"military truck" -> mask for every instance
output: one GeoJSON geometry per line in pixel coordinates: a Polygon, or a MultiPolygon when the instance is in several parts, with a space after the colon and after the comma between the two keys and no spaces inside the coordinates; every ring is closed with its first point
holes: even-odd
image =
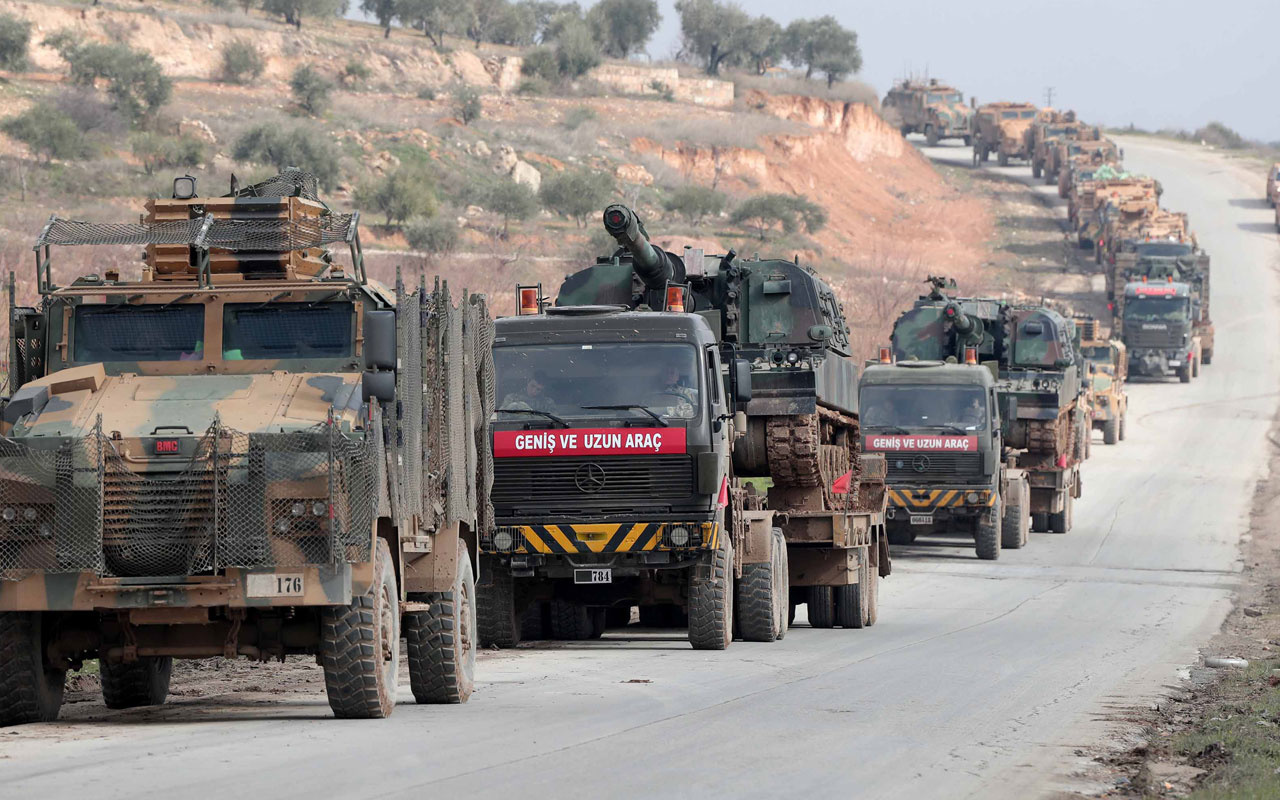
{"type": "Polygon", "coordinates": [[[902,134],[918,133],[924,135],[929,146],[934,146],[944,139],[962,139],[965,146],[971,145],[970,122],[971,110],[960,91],[949,86],[941,84],[935,79],[930,79],[927,83],[908,80],[899,81],[889,91],[882,102],[882,110],[895,116],[902,134]]]}
{"type": "Polygon", "coordinates": [[[293,170],[222,197],[199,197],[192,176],[176,179],[172,198],[150,201],[145,219],[135,224],[96,224],[52,217],[35,242],[39,308],[20,308],[10,302],[12,392],[0,418],[0,725],[50,720],[59,714],[66,672],[96,658],[108,708],[155,705],[166,699],[174,658],[243,657],[261,661],[313,653],[321,666],[335,717],[384,718],[394,709],[401,636],[407,640],[410,684],[419,703],[459,703],[470,695],[474,680],[473,535],[487,515],[486,447],[489,318],[481,297],[453,306],[446,287],[384,288],[366,276],[355,214],[334,213],[318,198],[314,176],[293,170]],[[57,286],[55,263],[64,246],[145,246],[139,279],[110,268],[57,286]],[[352,263],[341,267],[326,248],[345,243],[352,263]]]}
{"type": "Polygon", "coordinates": [[[1271,207],[1276,208],[1280,202],[1280,162],[1272,165],[1267,174],[1265,198],[1271,207]]]}
{"type": "Polygon", "coordinates": [[[1127,348],[1130,374],[1163,379],[1175,374],[1181,383],[1187,383],[1198,376],[1202,359],[1201,342],[1193,323],[1197,310],[1192,285],[1169,280],[1159,282],[1139,281],[1127,283],[1119,297],[1117,321],[1120,327],[1122,340],[1127,348]]]}
{"type": "Polygon", "coordinates": [[[1158,181],[1142,176],[1126,174],[1120,177],[1098,180],[1092,188],[1093,196],[1092,211],[1086,215],[1081,208],[1076,208],[1077,232],[1085,247],[1092,249],[1095,262],[1100,265],[1108,263],[1123,241],[1133,238],[1140,227],[1159,209],[1160,185],[1158,181]]]}
{"type": "MultiPolygon", "coordinates": [[[[959,532],[973,537],[978,558],[996,560],[1002,548],[1020,548],[1027,543],[1030,524],[1030,490],[1026,474],[1016,466],[1016,453],[1004,444],[996,371],[977,362],[978,327],[955,307],[958,313],[944,319],[959,353],[949,352],[943,360],[892,360],[890,348],[882,348],[880,361],[866,365],[860,381],[859,396],[866,450],[883,452],[886,456],[889,504],[885,523],[890,544],[911,544],[919,534],[959,532]]],[[[942,300],[942,285],[935,285],[933,296],[942,300]]]]}
{"type": "Polygon", "coordinates": [[[1117,173],[1121,172],[1121,155],[1117,146],[1110,139],[1099,139],[1090,141],[1070,140],[1058,146],[1053,166],[1057,175],[1059,197],[1066,198],[1071,197],[1077,185],[1083,181],[1096,179],[1096,173],[1103,169],[1117,173]]]}
{"type": "Polygon", "coordinates": [[[1038,123],[1029,130],[1033,178],[1040,178],[1043,174],[1043,180],[1046,185],[1054,185],[1058,183],[1059,173],[1071,149],[1070,144],[1074,142],[1093,141],[1100,139],[1100,129],[1076,120],[1072,112],[1068,112],[1070,118],[1044,123],[1038,123]]]}
{"type": "Polygon", "coordinates": [[[1092,429],[1102,431],[1105,445],[1113,445],[1125,438],[1127,410],[1127,394],[1124,387],[1127,376],[1127,349],[1123,342],[1103,336],[1099,322],[1092,318],[1076,318],[1076,324],[1081,336],[1081,351],[1087,361],[1091,386],[1092,429]]]}
{"type": "Polygon", "coordinates": [[[1007,166],[1012,158],[1028,159],[1030,154],[1027,150],[1024,133],[1037,118],[1039,110],[1034,104],[999,102],[986,104],[977,107],[970,120],[970,133],[973,141],[973,164],[986,163],[992,152],[996,154],[1000,166],[1007,166]]]}
{"type": "Polygon", "coordinates": [[[1020,451],[1016,465],[1025,472],[1030,491],[1031,530],[1065,533],[1072,527],[1073,503],[1083,490],[1079,467],[1084,458],[1089,428],[1079,354],[1074,345],[1074,322],[1045,306],[1016,305],[996,299],[938,297],[936,292],[921,298],[895,321],[892,338],[894,356],[900,364],[908,360],[937,361],[952,357],[963,348],[975,347],[977,361],[995,371],[997,400],[1001,405],[1003,445],[1020,451]]]}
{"type": "MultiPolygon", "coordinates": [[[[1178,236],[1153,236],[1126,242],[1108,273],[1108,291],[1117,317],[1123,320],[1123,304],[1127,296],[1124,291],[1126,285],[1136,281],[1185,283],[1191,297],[1191,315],[1194,334],[1200,345],[1199,364],[1211,365],[1215,350],[1215,333],[1210,311],[1210,257],[1197,247],[1194,235],[1188,234],[1178,236]]],[[[1179,225],[1185,231],[1186,215],[1166,213],[1167,230],[1179,225]]]]}
{"type": "Polygon", "coordinates": [[[733,252],[713,257],[688,247],[681,256],[654,247],[635,212],[615,204],[604,211],[604,227],[620,245],[615,253],[564,279],[553,306],[542,304],[539,287],[522,287],[521,315],[497,320],[494,352],[501,399],[494,424],[495,529],[481,537],[480,635],[483,642],[509,647],[520,639],[529,608],[543,609],[555,638],[593,636],[620,609],[664,607],[677,619],[687,615],[689,641],[696,649],[722,649],[731,642],[735,620],[746,640],[772,641],[783,636],[797,605],[805,604],[814,627],[865,627],[877,621],[878,578],[890,570],[884,530],[884,460],[861,452],[856,391],[856,367],[849,355],[848,329],[835,294],[814,272],[789,260],[743,260],[733,252]]]}

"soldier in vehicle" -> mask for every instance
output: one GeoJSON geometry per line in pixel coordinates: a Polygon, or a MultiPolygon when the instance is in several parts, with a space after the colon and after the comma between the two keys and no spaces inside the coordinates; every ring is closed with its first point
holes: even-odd
{"type": "Polygon", "coordinates": [[[669,363],[659,368],[654,382],[659,388],[653,392],[656,397],[655,406],[673,408],[674,415],[684,417],[692,417],[697,405],[697,394],[693,388],[683,385],[682,379],[678,366],[669,363]]]}
{"type": "Polygon", "coordinates": [[[968,405],[963,409],[959,415],[959,426],[968,429],[975,429],[980,428],[985,424],[986,416],[985,412],[980,401],[980,396],[974,395],[968,405]]]}
{"type": "Polygon", "coordinates": [[[547,410],[555,404],[553,399],[546,393],[546,374],[540,371],[530,373],[523,391],[512,392],[506,395],[498,409],[539,410],[547,410]]]}

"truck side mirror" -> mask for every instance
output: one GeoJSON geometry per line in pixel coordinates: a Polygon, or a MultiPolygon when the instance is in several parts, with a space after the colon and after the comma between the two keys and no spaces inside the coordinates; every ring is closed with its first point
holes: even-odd
{"type": "Polygon", "coordinates": [[[363,351],[366,370],[395,370],[397,366],[397,355],[396,316],[393,310],[371,310],[365,312],[363,327],[363,351]]]}
{"type": "Polygon", "coordinates": [[[733,400],[738,403],[745,403],[750,401],[752,397],[752,374],[751,363],[745,359],[734,359],[732,363],[732,378],[733,400]]]}

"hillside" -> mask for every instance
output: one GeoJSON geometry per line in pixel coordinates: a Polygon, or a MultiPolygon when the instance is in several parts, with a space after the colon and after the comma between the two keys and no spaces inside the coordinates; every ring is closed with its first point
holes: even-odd
{"type": "MultiPolygon", "coordinates": [[[[93,219],[133,219],[146,195],[167,191],[171,175],[192,171],[206,194],[222,193],[233,171],[242,180],[274,171],[267,165],[235,161],[235,143],[255,126],[308,131],[334,145],[329,202],[342,209],[354,207],[357,190],[404,169],[434,184],[436,218],[460,227],[459,245],[446,254],[411,251],[400,227],[365,209],[364,238],[374,275],[389,279],[396,266],[438,274],[494,296],[504,312],[516,281],[541,281],[548,287],[604,246],[594,228],[544,211],[508,224],[483,206],[481,189],[503,175],[533,187],[557,174],[583,167],[612,177],[614,199],[637,205],[657,239],[664,244],[801,256],[824,272],[841,292],[863,349],[884,336],[886,325],[926,272],[956,275],[976,290],[986,284],[996,220],[987,202],[948,182],[868,105],[835,98],[774,93],[701,77],[690,69],[608,62],[567,87],[533,94],[521,75],[521,52],[458,41],[441,53],[420,35],[397,29],[386,40],[376,26],[341,20],[309,21],[300,31],[260,14],[165,3],[85,5],[2,1],[0,10],[33,22],[30,72],[8,75],[0,88],[0,117],[10,117],[40,103],[73,106],[78,121],[96,101],[68,86],[66,61],[44,39],[68,30],[88,41],[121,42],[150,54],[174,82],[173,98],[149,126],[155,134],[203,140],[201,163],[147,172],[129,128],[105,117],[84,135],[96,143],[88,157],[42,164],[26,145],[0,134],[0,153],[7,176],[0,191],[0,265],[29,273],[28,244],[50,213],[93,219]],[[765,241],[729,217],[733,206],[762,192],[802,195],[825,210],[827,224],[814,232],[770,230],[765,241]],[[289,77],[306,64],[339,84],[326,111],[315,117],[299,114],[290,96],[289,77]],[[664,210],[674,191],[689,185],[711,187],[727,196],[727,209],[698,221],[664,210]],[[233,41],[251,41],[265,60],[261,76],[243,86],[221,80],[222,49],[233,41]],[[458,119],[458,85],[478,89],[483,112],[467,125],[458,119]],[[340,77],[354,60],[368,69],[342,86],[340,77]]],[[[102,269],[101,257],[89,266],[70,253],[63,274],[102,269]]],[[[126,267],[137,254],[121,252],[114,264],[126,267]]]]}

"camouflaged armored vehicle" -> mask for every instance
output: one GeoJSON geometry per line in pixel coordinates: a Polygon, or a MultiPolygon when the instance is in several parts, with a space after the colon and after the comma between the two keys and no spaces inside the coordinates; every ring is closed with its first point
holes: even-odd
{"type": "Polygon", "coordinates": [[[933,294],[921,298],[894,323],[893,353],[899,363],[910,360],[938,361],[956,357],[959,348],[975,348],[975,359],[996,372],[996,392],[1001,408],[1003,445],[1021,451],[1016,464],[1025,471],[1030,488],[1031,530],[1065,533],[1072,527],[1073,500],[1081,495],[1080,463],[1084,460],[1088,433],[1088,409],[1083,405],[1083,359],[1074,345],[1074,323],[1048,307],[1014,305],[995,299],[937,297],[933,294]]]}
{"type": "Polygon", "coordinates": [[[1103,337],[1098,321],[1091,318],[1077,318],[1076,323],[1081,337],[1080,348],[1088,364],[1093,429],[1102,431],[1105,444],[1112,445],[1126,438],[1127,396],[1125,389],[1128,364],[1126,347],[1122,341],[1103,337]]]}
{"type": "Polygon", "coordinates": [[[618,251],[565,278],[552,307],[541,303],[539,287],[523,287],[520,316],[497,320],[494,354],[501,400],[493,425],[495,530],[481,539],[480,634],[484,642],[510,647],[524,633],[519,624],[561,639],[595,635],[613,614],[622,624],[639,605],[642,622],[688,623],[688,640],[697,649],[727,648],[736,625],[747,640],[772,641],[784,635],[795,607],[806,604],[812,626],[860,628],[876,623],[879,579],[890,570],[884,533],[884,460],[861,452],[856,391],[857,366],[850,357],[847,326],[834,291],[811,270],[792,261],[707,255],[688,247],[679,255],[654,247],[635,212],[615,204],[604,211],[604,227],[619,244],[618,251]],[[767,496],[757,491],[752,478],[770,478],[767,496]]]}
{"type": "Polygon", "coordinates": [[[1054,113],[1050,120],[1037,122],[1027,132],[1033,178],[1042,178],[1046,185],[1056,185],[1065,154],[1070,150],[1068,142],[1096,140],[1100,137],[1099,129],[1076,120],[1074,112],[1054,113]]]}
{"type": "Polygon", "coordinates": [[[35,243],[39,308],[10,308],[12,392],[0,421],[0,725],[45,720],[58,716],[66,672],[96,658],[108,708],[164,703],[174,658],[243,657],[261,661],[314,653],[323,669],[329,704],[338,717],[384,717],[394,709],[401,636],[407,640],[411,690],[420,703],[458,703],[472,693],[474,662],[473,532],[488,520],[487,413],[492,403],[488,315],[481,297],[454,306],[445,287],[383,287],[366,277],[355,214],[334,213],[318,199],[314,176],[291,171],[216,198],[198,197],[194,177],[175,180],[173,198],[153,200],[140,224],[96,224],[52,218],[35,243]],[[64,246],[96,246],[110,260],[109,244],[145,248],[140,278],[109,269],[56,286],[54,265],[64,246]],[[346,244],[351,262],[342,268],[326,248],[346,244]]]}
{"type": "MultiPolygon", "coordinates": [[[[859,401],[867,450],[885,453],[889,494],[886,528],[892,544],[910,544],[921,534],[956,533],[972,536],[979,559],[996,560],[1002,548],[1019,548],[1027,544],[1031,513],[1030,488],[1026,474],[1016,466],[1016,452],[1005,443],[1005,416],[1013,405],[1000,402],[995,365],[978,363],[978,347],[983,335],[983,324],[952,305],[943,307],[948,340],[927,359],[894,360],[889,348],[882,348],[879,362],[868,363],[861,376],[859,401]]],[[[947,303],[944,291],[955,286],[940,278],[930,278],[934,288],[922,301],[947,303]]],[[[900,318],[901,336],[910,337],[911,316],[900,318]]]]}
{"type": "Polygon", "coordinates": [[[985,163],[992,153],[996,154],[1000,166],[1007,166],[1012,158],[1028,159],[1029,155],[1024,134],[1037,118],[1040,111],[1034,104],[999,102],[986,104],[977,107],[970,120],[974,164],[985,163]]]}
{"type": "Polygon", "coordinates": [[[971,145],[970,118],[972,110],[965,102],[963,93],[934,79],[930,79],[927,83],[906,80],[898,82],[887,94],[881,104],[882,109],[895,117],[903,136],[913,133],[923,134],[929,146],[934,146],[944,139],[962,139],[965,146],[971,145]]]}
{"type": "Polygon", "coordinates": [[[1058,195],[1063,198],[1073,197],[1080,183],[1094,179],[1095,174],[1100,170],[1108,170],[1118,173],[1122,171],[1120,163],[1121,155],[1118,147],[1108,138],[1088,141],[1069,140],[1064,144],[1060,144],[1056,158],[1057,164],[1058,195]]]}

